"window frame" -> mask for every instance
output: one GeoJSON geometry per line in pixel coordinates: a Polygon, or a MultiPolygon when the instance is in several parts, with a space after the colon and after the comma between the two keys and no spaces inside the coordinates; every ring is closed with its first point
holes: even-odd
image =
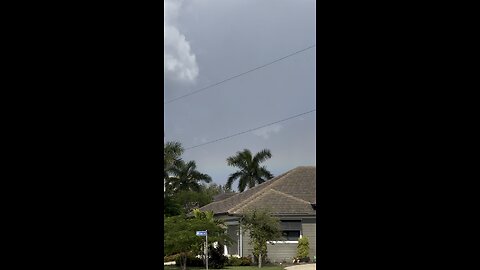
{"type": "Polygon", "coordinates": [[[294,219],[296,220],[287,219],[285,220],[280,220],[282,229],[281,231],[282,233],[282,238],[284,237],[283,235],[284,232],[298,231],[299,233],[299,238],[298,236],[297,240],[290,240],[286,237],[288,239],[282,240],[284,239],[280,240],[268,241],[268,243],[273,244],[278,244],[285,243],[289,244],[289,243],[293,244],[298,243],[298,239],[302,238],[302,220],[294,219]],[[297,229],[287,228],[290,226],[282,225],[283,224],[288,224],[288,222],[292,222],[299,223],[299,228],[297,229]],[[286,228],[286,229],[283,228],[287,227],[286,228]]]}

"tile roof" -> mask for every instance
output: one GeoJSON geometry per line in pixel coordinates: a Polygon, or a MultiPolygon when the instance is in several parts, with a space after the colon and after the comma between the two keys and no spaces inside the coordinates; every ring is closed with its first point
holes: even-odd
{"type": "Polygon", "coordinates": [[[316,202],[316,166],[301,166],[282,174],[252,188],[220,201],[215,201],[199,209],[203,211],[212,211],[216,214],[224,214],[241,215],[250,209],[257,208],[266,208],[276,215],[315,215],[316,212],[311,205],[316,202]]]}
{"type": "Polygon", "coordinates": [[[229,193],[222,193],[215,196],[214,195],[213,201],[220,201],[235,195],[237,193],[231,192],[227,192],[229,193]]]}

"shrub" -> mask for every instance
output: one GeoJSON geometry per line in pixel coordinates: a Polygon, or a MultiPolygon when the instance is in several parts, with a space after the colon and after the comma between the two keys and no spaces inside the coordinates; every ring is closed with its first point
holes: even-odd
{"type": "Polygon", "coordinates": [[[242,257],[240,258],[232,256],[232,257],[229,258],[226,264],[228,266],[250,266],[252,263],[251,258],[246,257],[242,257]]]}
{"type": "MultiPolygon", "coordinates": [[[[187,256],[186,265],[192,267],[202,267],[205,265],[202,259],[196,257],[191,254],[188,254],[187,256]]],[[[175,261],[177,266],[179,266],[181,265],[180,260],[181,260],[181,256],[178,256],[175,261]]]]}
{"type": "Polygon", "coordinates": [[[252,262],[251,258],[247,257],[242,257],[240,258],[241,262],[240,266],[249,266],[253,263],[252,262]]]}
{"type": "Polygon", "coordinates": [[[228,258],[223,255],[224,246],[219,244],[215,249],[211,245],[209,248],[209,266],[213,269],[219,269],[224,268],[226,261],[227,263],[228,258]]]}
{"type": "Polygon", "coordinates": [[[308,257],[309,253],[309,242],[307,237],[303,237],[298,240],[297,253],[297,257],[302,260],[303,259],[308,257]]]}
{"type": "Polygon", "coordinates": [[[310,257],[302,257],[304,258],[300,258],[300,262],[310,262],[310,257]]]}
{"type": "Polygon", "coordinates": [[[242,261],[241,258],[236,257],[232,256],[228,259],[228,260],[226,264],[228,266],[241,266],[242,261]]]}
{"type": "Polygon", "coordinates": [[[180,254],[173,254],[175,255],[165,256],[164,258],[164,262],[176,261],[179,256],[180,258],[180,254]]]}

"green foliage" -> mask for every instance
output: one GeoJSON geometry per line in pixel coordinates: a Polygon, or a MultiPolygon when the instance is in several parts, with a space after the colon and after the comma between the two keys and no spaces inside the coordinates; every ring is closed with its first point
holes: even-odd
{"type": "Polygon", "coordinates": [[[176,254],[180,254],[181,258],[180,262],[184,270],[186,266],[184,262],[187,260],[188,254],[197,255],[203,254],[203,249],[205,238],[196,236],[195,231],[208,230],[208,234],[209,244],[217,241],[222,244],[225,243],[229,243],[229,239],[225,232],[224,226],[221,221],[207,218],[207,214],[200,214],[199,217],[188,218],[183,215],[180,216],[166,217],[164,221],[164,252],[167,256],[176,254]]]}
{"type": "Polygon", "coordinates": [[[253,263],[252,262],[251,258],[247,257],[242,257],[238,258],[238,257],[233,256],[229,258],[227,264],[225,265],[230,266],[249,266],[253,263]]]}
{"type": "Polygon", "coordinates": [[[213,201],[213,197],[218,193],[218,186],[208,187],[199,183],[203,181],[207,183],[211,182],[210,176],[201,173],[196,170],[196,165],[195,161],[184,162],[181,157],[184,150],[179,142],[166,142],[164,145],[164,182],[165,186],[164,203],[164,215],[167,217],[190,213],[192,209],[201,207],[213,201]]]}
{"type": "Polygon", "coordinates": [[[273,175],[267,170],[265,166],[260,167],[260,163],[261,163],[272,157],[271,153],[267,148],[259,152],[253,157],[250,150],[245,149],[236,153],[236,155],[227,158],[227,165],[232,166],[239,168],[237,172],[231,174],[228,179],[226,184],[226,188],[230,189],[233,182],[238,179],[238,191],[243,192],[247,186],[251,188],[258,184],[262,183],[269,179],[273,178],[273,175]]]}
{"type": "Polygon", "coordinates": [[[204,189],[205,190],[201,191],[209,195],[208,196],[212,198],[217,195],[221,193],[224,193],[225,191],[224,187],[221,186],[223,185],[218,185],[214,183],[213,183],[207,187],[204,187],[204,189]]]}
{"type": "Polygon", "coordinates": [[[241,258],[235,257],[233,256],[229,258],[226,265],[229,266],[240,266],[242,261],[241,262],[241,258]]]}
{"type": "Polygon", "coordinates": [[[250,266],[252,263],[252,259],[249,257],[241,257],[240,260],[241,258],[241,262],[240,266],[250,266]]]}
{"type": "Polygon", "coordinates": [[[218,188],[215,184],[210,186],[200,185],[200,192],[192,191],[181,191],[164,197],[164,212],[166,217],[173,216],[183,214],[187,214],[191,212],[194,208],[199,208],[212,202],[214,196],[218,194],[218,188]]]}
{"type": "Polygon", "coordinates": [[[201,192],[201,186],[199,182],[202,181],[209,183],[212,181],[210,176],[206,174],[201,173],[196,170],[196,165],[195,161],[185,162],[181,160],[168,170],[168,179],[166,179],[165,187],[167,195],[172,195],[181,191],[192,191],[201,192]]]}
{"type": "MultiPolygon", "coordinates": [[[[201,267],[205,266],[205,264],[203,260],[199,258],[196,257],[190,253],[188,253],[186,257],[186,266],[195,267],[201,267]]],[[[182,264],[181,257],[179,256],[178,255],[175,261],[177,266],[181,266],[182,264]]]]}
{"type": "Polygon", "coordinates": [[[180,209],[181,212],[187,214],[196,208],[199,208],[212,202],[213,201],[213,197],[207,193],[202,191],[198,192],[194,191],[181,191],[171,197],[172,199],[180,209]]]}
{"type": "Polygon", "coordinates": [[[297,257],[301,259],[306,258],[308,257],[309,253],[309,242],[307,237],[304,236],[298,240],[297,251],[297,257]]]}
{"type": "Polygon", "coordinates": [[[255,209],[246,213],[242,220],[242,225],[244,226],[245,230],[249,232],[250,238],[250,243],[253,247],[253,252],[254,256],[259,258],[258,261],[259,267],[261,267],[262,261],[265,262],[267,257],[267,241],[280,238],[281,236],[280,221],[276,218],[271,215],[270,211],[263,209],[255,209]]]}
{"type": "Polygon", "coordinates": [[[165,196],[164,199],[164,213],[165,217],[167,217],[179,215],[183,213],[183,209],[182,206],[174,197],[170,196],[165,196]]]}
{"type": "Polygon", "coordinates": [[[219,245],[215,248],[212,246],[209,247],[209,268],[216,269],[223,269],[228,259],[227,257],[223,255],[224,248],[223,245],[219,245]]]}
{"type": "Polygon", "coordinates": [[[166,142],[164,145],[164,180],[168,180],[168,174],[171,169],[177,165],[181,160],[181,156],[184,150],[183,148],[179,142],[166,142]]]}
{"type": "Polygon", "coordinates": [[[164,262],[168,262],[175,261],[180,257],[180,254],[173,254],[175,255],[165,256],[164,258],[164,262]]]}

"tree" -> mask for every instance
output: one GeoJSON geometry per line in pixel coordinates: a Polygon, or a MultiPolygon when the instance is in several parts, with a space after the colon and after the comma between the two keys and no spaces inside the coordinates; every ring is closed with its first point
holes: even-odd
{"type": "Polygon", "coordinates": [[[221,186],[214,183],[208,186],[204,184],[200,184],[200,191],[194,191],[190,190],[184,191],[178,191],[174,193],[164,197],[164,212],[165,216],[171,216],[190,213],[193,209],[201,207],[213,202],[214,196],[220,193],[221,186]]]}
{"type": "Polygon", "coordinates": [[[213,200],[213,196],[207,192],[205,187],[202,186],[200,191],[194,191],[190,190],[184,191],[180,191],[172,196],[173,201],[178,205],[182,207],[183,213],[187,214],[196,208],[199,208],[212,202],[213,200]]]}
{"type": "Polygon", "coordinates": [[[201,192],[200,180],[201,181],[208,183],[212,181],[211,177],[196,170],[196,165],[195,161],[190,161],[186,163],[181,160],[168,170],[171,174],[166,182],[166,193],[171,195],[176,192],[183,191],[192,191],[201,192]]]}
{"type": "Polygon", "coordinates": [[[182,204],[179,203],[174,197],[170,196],[164,196],[164,216],[167,217],[179,215],[183,213],[182,210],[182,204]]]}
{"type": "Polygon", "coordinates": [[[226,184],[226,188],[230,189],[233,182],[238,179],[238,191],[243,192],[247,186],[251,188],[258,184],[262,183],[270,179],[274,176],[267,170],[265,166],[260,167],[260,163],[261,163],[272,157],[271,153],[267,148],[259,152],[254,156],[252,156],[251,150],[245,149],[236,153],[236,155],[227,158],[227,165],[235,167],[241,169],[236,172],[232,173],[229,177],[226,184]]]}
{"type": "Polygon", "coordinates": [[[185,215],[164,218],[164,252],[166,256],[177,254],[180,254],[181,258],[181,268],[184,270],[186,269],[187,254],[192,253],[195,255],[199,255],[203,253],[205,237],[196,236],[195,231],[208,230],[208,234],[209,244],[217,241],[220,243],[224,243],[229,241],[229,239],[225,232],[223,222],[213,219],[213,213],[206,214],[206,213],[201,212],[196,216],[188,219],[185,215]]]}
{"type": "Polygon", "coordinates": [[[181,160],[181,156],[184,150],[180,143],[178,142],[166,142],[164,145],[164,180],[168,180],[169,173],[171,169],[178,165],[181,160]]]}
{"type": "Polygon", "coordinates": [[[250,236],[250,243],[253,247],[253,252],[254,256],[258,257],[258,265],[260,269],[262,266],[262,260],[266,258],[267,254],[267,241],[278,240],[281,236],[280,221],[276,218],[271,215],[270,211],[263,209],[254,209],[247,212],[241,221],[246,231],[248,231],[250,236]]]}

